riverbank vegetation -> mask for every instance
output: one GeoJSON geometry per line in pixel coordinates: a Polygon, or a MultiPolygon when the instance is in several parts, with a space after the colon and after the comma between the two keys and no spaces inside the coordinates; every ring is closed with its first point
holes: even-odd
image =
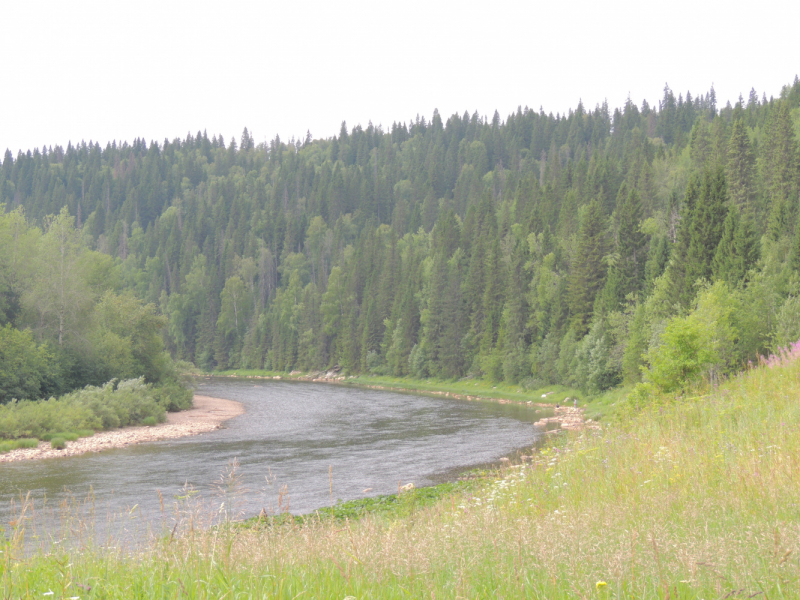
{"type": "Polygon", "coordinates": [[[14,401],[0,406],[0,438],[11,441],[1,448],[11,449],[27,446],[13,441],[26,439],[29,444],[31,438],[48,441],[54,437],[66,441],[88,436],[98,431],[140,424],[153,425],[166,419],[166,408],[158,392],[144,382],[143,378],[119,382],[112,381],[100,387],[88,386],[57,398],[36,401],[32,400],[14,401]]]}
{"type": "Polygon", "coordinates": [[[48,439],[59,433],[52,445],[57,446],[79,431],[88,436],[94,431],[147,422],[163,422],[165,411],[191,407],[191,392],[183,382],[176,365],[165,349],[162,332],[167,322],[154,305],[145,303],[124,287],[118,264],[110,257],[93,249],[66,209],[45,219],[42,230],[26,220],[21,209],[0,214],[0,442],[0,452],[35,444],[37,439],[48,439]]]}
{"type": "MultiPolygon", "coordinates": [[[[0,580],[4,596],[31,598],[52,592],[55,597],[214,597],[242,595],[250,597],[426,597],[649,598],[698,600],[702,598],[795,598],[800,587],[800,488],[796,474],[800,468],[800,364],[796,348],[773,356],[718,386],[703,385],[656,396],[644,408],[632,401],[600,430],[564,433],[525,460],[499,469],[494,477],[474,480],[468,489],[449,491],[433,501],[403,511],[403,496],[376,505],[376,512],[355,509],[350,515],[322,514],[246,527],[234,526],[224,519],[211,529],[199,531],[175,498],[175,522],[146,549],[128,553],[113,545],[69,547],[69,540],[58,539],[45,553],[23,554],[24,517],[6,535],[0,580]]],[[[218,501],[211,512],[219,519],[218,501]]]]}

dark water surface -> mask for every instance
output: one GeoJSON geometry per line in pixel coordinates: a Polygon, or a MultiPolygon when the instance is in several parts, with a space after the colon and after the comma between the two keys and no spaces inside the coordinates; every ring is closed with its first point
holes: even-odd
{"type": "Polygon", "coordinates": [[[51,508],[70,498],[83,499],[93,490],[95,506],[104,513],[123,513],[135,506],[140,513],[156,515],[160,509],[159,490],[168,506],[184,494],[186,484],[198,490],[198,497],[213,499],[220,493],[216,485],[232,460],[238,459],[241,478],[237,508],[247,516],[256,514],[264,507],[277,509],[279,491],[284,485],[291,513],[306,513],[335,501],[396,492],[399,482],[425,486],[453,478],[461,468],[493,462],[513,451],[534,444],[538,435],[532,424],[544,414],[524,405],[468,401],[309,383],[226,379],[205,381],[196,389],[199,394],[241,401],[247,413],[228,421],[222,429],[197,436],[60,459],[18,462],[0,465],[0,523],[6,525],[14,517],[10,501],[28,490],[40,505],[44,497],[51,508]]]}

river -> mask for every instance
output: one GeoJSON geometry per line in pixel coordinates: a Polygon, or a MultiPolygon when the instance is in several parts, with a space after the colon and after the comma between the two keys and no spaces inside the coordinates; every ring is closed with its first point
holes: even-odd
{"type": "Polygon", "coordinates": [[[526,405],[464,400],[300,382],[215,379],[200,382],[197,393],[239,401],[245,405],[246,413],[225,423],[224,428],[198,436],[141,445],[73,457],[0,464],[0,523],[6,526],[17,517],[21,498],[29,492],[39,515],[90,509],[97,516],[146,520],[155,515],[165,515],[190,501],[236,511],[235,517],[256,515],[263,509],[274,512],[280,507],[296,514],[309,512],[336,501],[397,492],[399,482],[425,486],[451,479],[468,467],[489,464],[518,449],[532,446],[540,434],[531,424],[548,413],[526,405]],[[239,463],[235,479],[219,485],[235,460],[239,463]]]}

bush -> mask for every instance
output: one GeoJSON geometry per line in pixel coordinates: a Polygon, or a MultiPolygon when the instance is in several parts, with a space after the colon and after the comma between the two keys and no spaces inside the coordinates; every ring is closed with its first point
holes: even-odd
{"type": "Polygon", "coordinates": [[[66,446],[66,442],[63,438],[59,437],[53,437],[51,440],[51,447],[54,449],[64,449],[66,446]]]}
{"type": "MultiPolygon", "coordinates": [[[[154,387],[151,391],[152,395],[156,400],[166,411],[173,412],[190,409],[192,406],[192,401],[193,395],[192,391],[176,382],[170,382],[158,387],[154,387]]],[[[158,422],[164,422],[163,418],[158,422]]]]}
{"type": "Polygon", "coordinates": [[[52,398],[45,401],[13,401],[0,407],[0,439],[37,438],[51,441],[55,437],[71,441],[80,437],[91,435],[95,431],[138,424],[151,417],[156,423],[166,420],[166,409],[175,410],[191,407],[192,393],[177,382],[156,388],[144,383],[143,377],[117,383],[113,380],[101,387],[89,386],[56,399],[52,398]]]}
{"type": "Polygon", "coordinates": [[[147,426],[154,426],[158,423],[157,422],[156,418],[152,416],[149,416],[142,421],[142,425],[147,426]]]}

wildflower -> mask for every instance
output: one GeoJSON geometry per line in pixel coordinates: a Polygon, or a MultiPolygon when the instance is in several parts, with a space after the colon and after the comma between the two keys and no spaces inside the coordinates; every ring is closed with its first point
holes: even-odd
{"type": "Polygon", "coordinates": [[[604,581],[601,580],[596,582],[596,589],[599,591],[604,590],[607,586],[608,584],[604,581]]]}

